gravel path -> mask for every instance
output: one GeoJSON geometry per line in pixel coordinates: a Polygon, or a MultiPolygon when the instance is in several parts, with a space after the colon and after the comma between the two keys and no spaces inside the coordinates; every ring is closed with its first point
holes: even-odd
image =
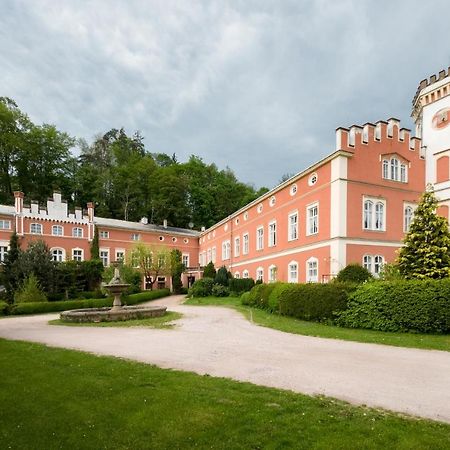
{"type": "Polygon", "coordinates": [[[33,341],[49,345],[126,358],[153,364],[165,368],[172,368],[223,377],[310,394],[322,394],[354,403],[383,408],[450,423],[450,352],[403,348],[319,338],[290,334],[254,325],[233,309],[217,307],[183,306],[181,296],[175,296],[150,303],[167,305],[170,310],[182,312],[184,316],[173,330],[136,328],[65,327],[47,325],[48,320],[58,318],[57,314],[0,319],[0,336],[8,339],[33,341]]]}

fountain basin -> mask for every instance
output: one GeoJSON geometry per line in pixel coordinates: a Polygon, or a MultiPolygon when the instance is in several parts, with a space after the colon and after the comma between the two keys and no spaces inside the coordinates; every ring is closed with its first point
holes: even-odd
{"type": "Polygon", "coordinates": [[[119,308],[104,307],[102,308],[89,308],[65,311],[60,314],[60,319],[64,322],[73,322],[78,323],[112,321],[118,321],[158,317],[162,316],[166,313],[167,306],[124,306],[119,308]]]}

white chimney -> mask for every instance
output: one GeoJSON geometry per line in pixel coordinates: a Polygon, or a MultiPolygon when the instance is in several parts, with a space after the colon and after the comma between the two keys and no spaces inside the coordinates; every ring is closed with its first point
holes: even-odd
{"type": "Polygon", "coordinates": [[[163,227],[166,228],[167,228],[167,221],[165,218],[163,221],[163,227]]]}

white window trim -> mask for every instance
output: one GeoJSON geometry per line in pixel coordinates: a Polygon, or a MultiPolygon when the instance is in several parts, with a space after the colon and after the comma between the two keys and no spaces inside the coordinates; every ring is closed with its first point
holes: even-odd
{"type": "Polygon", "coordinates": [[[234,274],[234,278],[239,279],[240,279],[240,272],[238,271],[237,270],[234,274]]]}
{"type": "Polygon", "coordinates": [[[409,163],[395,156],[387,156],[382,158],[381,162],[382,178],[390,181],[394,181],[404,183],[408,183],[408,175],[409,163]],[[397,171],[397,177],[394,177],[392,167],[395,160],[397,163],[396,169],[397,171]],[[404,168],[405,178],[406,179],[402,180],[402,167],[404,168]],[[385,162],[387,162],[387,170],[385,175],[385,162]]]}
{"type": "Polygon", "coordinates": [[[249,245],[250,247],[249,241],[250,243],[249,237],[249,233],[247,232],[242,235],[242,253],[243,255],[247,255],[249,252],[249,245]]]}
{"type": "Polygon", "coordinates": [[[319,280],[319,263],[318,258],[314,257],[310,257],[306,262],[306,282],[318,282],[319,280]],[[309,270],[310,263],[312,263],[315,262],[316,264],[316,268],[317,272],[316,279],[313,279],[310,277],[309,270]]]}
{"type": "Polygon", "coordinates": [[[75,247],[77,248],[72,248],[72,260],[75,260],[74,255],[75,251],[81,251],[81,261],[84,261],[84,250],[81,248],[75,247]]]}
{"type": "Polygon", "coordinates": [[[0,250],[1,248],[0,255],[0,263],[3,262],[5,257],[9,251],[9,241],[0,241],[0,250]],[[4,252],[3,249],[6,249],[4,252]]]}
{"type": "Polygon", "coordinates": [[[260,266],[260,267],[257,268],[255,273],[256,275],[255,279],[258,280],[260,279],[263,283],[264,279],[264,268],[260,266]],[[260,274],[263,276],[259,277],[259,275],[260,274]]]}
{"type": "Polygon", "coordinates": [[[30,234],[41,235],[43,234],[43,228],[42,224],[38,223],[30,223],[30,229],[29,227],[30,233],[30,234]],[[32,231],[32,228],[34,224],[40,228],[40,232],[39,233],[35,232],[32,231]]]}
{"type": "Polygon", "coordinates": [[[264,228],[263,226],[259,226],[256,230],[256,238],[257,236],[256,243],[256,250],[259,251],[264,249],[264,228]],[[261,236],[261,240],[260,241],[258,233],[260,229],[262,232],[261,236]],[[259,245],[260,244],[262,245],[259,245]]]}
{"type": "Polygon", "coordinates": [[[289,243],[291,241],[298,240],[299,236],[299,219],[298,210],[294,211],[292,211],[292,212],[288,214],[288,239],[289,243]],[[291,217],[294,217],[292,216],[297,216],[296,225],[296,237],[293,238],[291,234],[291,217]]]}
{"type": "Polygon", "coordinates": [[[288,263],[288,282],[291,283],[298,283],[298,278],[299,272],[298,274],[299,265],[297,261],[293,260],[288,263]],[[296,266],[296,277],[294,278],[291,277],[291,266],[294,265],[296,266]]]}
{"type": "Polygon", "coordinates": [[[100,260],[102,260],[101,255],[102,252],[107,252],[107,264],[104,266],[107,267],[110,265],[110,249],[108,248],[100,248],[99,251],[100,260]]]}
{"type": "Polygon", "coordinates": [[[102,239],[109,239],[110,235],[109,231],[100,230],[99,233],[99,237],[102,239]],[[104,236],[101,235],[104,234],[104,236]]]}
{"type": "Polygon", "coordinates": [[[126,260],[126,252],[124,248],[116,248],[114,253],[115,255],[115,261],[118,261],[118,253],[123,253],[123,262],[127,261],[126,260]]]}
{"type": "Polygon", "coordinates": [[[189,262],[190,264],[190,255],[186,253],[183,253],[182,256],[182,260],[181,260],[184,265],[183,261],[186,259],[187,259],[187,263],[185,264],[185,268],[186,268],[190,267],[189,262]]]}
{"type": "Polygon", "coordinates": [[[240,236],[236,236],[234,242],[234,256],[239,257],[240,255],[241,243],[240,236]]]}
{"type": "Polygon", "coordinates": [[[382,268],[386,261],[383,255],[377,254],[378,255],[364,254],[362,258],[362,265],[376,278],[378,278],[381,272],[382,268]],[[381,258],[381,263],[377,263],[380,265],[379,270],[380,271],[376,272],[375,267],[375,259],[377,258],[381,258]],[[367,267],[367,266],[364,261],[365,257],[366,258],[370,261],[370,267],[367,267]]]}
{"type": "Polygon", "coordinates": [[[132,233],[131,236],[131,241],[136,242],[141,240],[141,234],[139,233],[132,233]],[[137,236],[137,239],[133,238],[136,236],[137,236]]]}
{"type": "Polygon", "coordinates": [[[268,281],[269,283],[273,283],[277,281],[277,275],[276,270],[277,272],[277,266],[273,264],[268,267],[268,281]],[[273,270],[275,270],[275,274],[274,278],[272,278],[272,274],[273,270]]]}
{"type": "Polygon", "coordinates": [[[230,259],[231,255],[230,256],[231,250],[231,244],[230,240],[227,240],[222,242],[222,261],[225,261],[230,259]]]}
{"type": "Polygon", "coordinates": [[[55,261],[62,262],[66,261],[66,252],[64,248],[60,247],[53,247],[49,249],[52,256],[52,259],[55,261]],[[57,260],[54,260],[53,257],[53,252],[57,250],[62,252],[62,257],[61,261],[57,260]]]}
{"type": "Polygon", "coordinates": [[[84,236],[84,232],[83,228],[79,227],[73,227],[72,230],[72,237],[79,238],[83,238],[84,236]],[[80,236],[76,235],[75,234],[75,230],[81,230],[81,234],[80,236]]]}
{"type": "Polygon", "coordinates": [[[417,207],[417,204],[409,202],[404,202],[403,205],[403,230],[406,234],[409,230],[410,229],[406,229],[406,208],[408,208],[408,207],[412,209],[412,215],[410,225],[414,219],[415,211],[417,207]]]}
{"type": "Polygon", "coordinates": [[[242,274],[242,278],[244,279],[248,279],[249,277],[249,271],[247,270],[243,270],[242,274]]]}
{"type": "Polygon", "coordinates": [[[384,232],[386,231],[387,217],[387,203],[386,199],[382,198],[367,196],[363,196],[362,201],[362,229],[366,231],[384,232]],[[371,201],[373,206],[372,209],[371,218],[372,228],[365,228],[365,222],[364,224],[365,214],[365,205],[366,201],[371,201]],[[380,229],[375,228],[376,218],[376,203],[383,203],[383,217],[382,228],[380,229]]]}
{"type": "Polygon", "coordinates": [[[11,230],[11,221],[6,219],[0,219],[0,223],[3,225],[5,224],[8,226],[2,226],[1,225],[0,230],[11,230]]]}
{"type": "Polygon", "coordinates": [[[271,220],[268,224],[267,228],[268,230],[268,246],[269,248],[274,247],[277,245],[277,221],[275,220],[271,220]],[[274,237],[273,241],[275,242],[272,242],[272,238],[271,227],[273,225],[275,225],[274,232],[274,237]]]}
{"type": "Polygon", "coordinates": [[[52,236],[64,236],[64,227],[61,225],[52,225],[51,232],[52,236]],[[59,228],[60,230],[61,228],[61,234],[57,233],[59,234],[54,233],[54,230],[59,228]]]}
{"type": "Polygon", "coordinates": [[[319,213],[320,215],[319,208],[319,202],[315,202],[306,206],[306,235],[309,236],[317,235],[319,232],[319,213]],[[317,228],[316,232],[311,232],[310,227],[310,216],[309,211],[313,209],[313,208],[317,207],[317,228]]]}

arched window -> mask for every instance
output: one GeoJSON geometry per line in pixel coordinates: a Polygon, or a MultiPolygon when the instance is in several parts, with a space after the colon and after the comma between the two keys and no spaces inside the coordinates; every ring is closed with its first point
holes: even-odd
{"type": "Polygon", "coordinates": [[[370,200],[366,200],[364,203],[364,229],[372,229],[372,224],[373,206],[373,202],[370,200]]]}
{"type": "Polygon", "coordinates": [[[249,278],[249,274],[248,270],[244,270],[242,274],[242,278],[246,279],[249,278]]]}
{"type": "Polygon", "coordinates": [[[256,280],[258,280],[263,281],[264,277],[264,269],[262,267],[258,267],[256,271],[256,280]]]}
{"type": "Polygon", "coordinates": [[[275,282],[276,280],[277,271],[277,267],[275,265],[271,265],[268,270],[268,281],[271,282],[275,282]]]}
{"type": "Polygon", "coordinates": [[[383,256],[377,255],[374,258],[374,263],[373,272],[374,276],[378,277],[381,271],[382,267],[384,263],[384,259],[383,256]]]}
{"type": "Polygon", "coordinates": [[[414,212],[413,208],[410,206],[406,206],[404,209],[404,231],[407,232],[409,231],[411,223],[413,218],[414,212]]]}
{"type": "Polygon", "coordinates": [[[372,256],[370,255],[364,255],[363,260],[363,267],[369,271],[371,274],[372,272],[372,256]]]}
{"type": "Polygon", "coordinates": [[[388,160],[384,159],[383,162],[383,178],[385,179],[389,179],[389,164],[388,160]]]}
{"type": "Polygon", "coordinates": [[[395,158],[391,158],[390,163],[391,172],[390,176],[391,180],[399,180],[399,161],[395,158]]]}
{"type": "Polygon", "coordinates": [[[60,262],[64,261],[64,250],[60,248],[55,248],[51,250],[51,252],[53,261],[60,262]]]}
{"type": "Polygon", "coordinates": [[[291,283],[297,283],[298,281],[298,263],[295,261],[291,261],[288,265],[288,282],[291,283]]]}
{"type": "Polygon", "coordinates": [[[240,273],[239,272],[235,272],[234,277],[236,279],[240,279],[240,273]]]}
{"type": "Polygon", "coordinates": [[[306,265],[306,281],[309,282],[318,282],[318,259],[313,257],[312,257],[307,260],[306,265]]]}
{"type": "Polygon", "coordinates": [[[384,204],[381,202],[377,202],[375,206],[375,229],[378,230],[383,230],[384,228],[384,204]]]}

